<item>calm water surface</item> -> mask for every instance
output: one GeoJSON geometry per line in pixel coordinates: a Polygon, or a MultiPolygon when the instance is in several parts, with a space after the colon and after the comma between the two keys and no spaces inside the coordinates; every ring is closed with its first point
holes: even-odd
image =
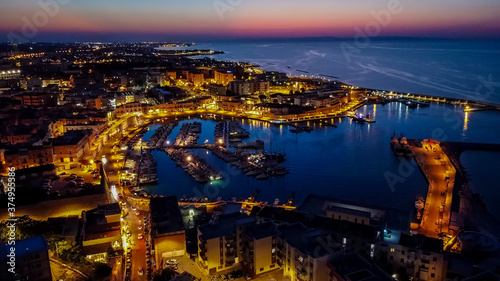
{"type": "Polygon", "coordinates": [[[479,193],[489,212],[496,216],[498,218],[500,218],[500,175],[498,167],[498,162],[500,158],[500,152],[472,151],[464,151],[461,156],[461,162],[465,169],[470,179],[470,184],[471,188],[474,192],[479,193]]]}
{"type": "Polygon", "coordinates": [[[449,40],[381,39],[371,39],[369,44],[361,48],[357,48],[353,40],[311,39],[287,39],[277,40],[263,40],[198,44],[189,48],[223,50],[225,54],[211,56],[215,59],[250,62],[260,65],[263,69],[279,71],[294,75],[317,75],[322,74],[339,77],[341,81],[364,87],[386,90],[493,102],[500,103],[500,47],[500,41],[449,40]],[[309,72],[305,74],[297,69],[309,72]]]}
{"type": "MultiPolygon", "coordinates": [[[[259,121],[241,120],[243,126],[251,133],[251,138],[244,141],[264,140],[267,151],[286,152],[285,165],[291,173],[281,178],[272,178],[262,181],[247,176],[210,153],[202,149],[192,151],[207,159],[210,164],[225,173],[225,180],[209,184],[198,184],[170,159],[163,151],[152,151],[158,163],[158,172],[159,184],[145,188],[150,192],[167,195],[207,197],[214,199],[220,196],[225,199],[249,197],[257,188],[261,191],[258,200],[272,202],[276,197],[284,202],[293,191],[297,204],[309,193],[374,203],[401,208],[412,208],[416,195],[426,195],[427,183],[413,160],[408,161],[403,158],[397,158],[390,149],[389,141],[394,132],[416,139],[433,138],[438,140],[475,142],[498,143],[500,138],[498,127],[500,120],[500,112],[475,112],[464,115],[463,108],[434,103],[428,108],[409,109],[400,103],[391,103],[384,106],[374,105],[361,107],[358,111],[372,114],[377,122],[373,124],[354,124],[347,118],[332,120],[337,124],[338,128],[309,124],[315,128],[311,133],[293,134],[288,130],[292,127],[272,125],[259,121]],[[399,175],[404,178],[404,182],[397,183],[392,190],[386,178],[387,173],[399,175]],[[398,169],[402,167],[406,167],[401,174],[398,169]]],[[[216,122],[212,120],[182,120],[169,137],[170,142],[174,140],[183,122],[202,121],[202,132],[197,143],[213,142],[213,134],[216,122]]],[[[153,126],[151,130],[143,137],[146,141],[158,126],[153,126]]],[[[481,158],[470,158],[472,165],[481,158]]],[[[491,192],[500,194],[497,190],[491,192]]]]}

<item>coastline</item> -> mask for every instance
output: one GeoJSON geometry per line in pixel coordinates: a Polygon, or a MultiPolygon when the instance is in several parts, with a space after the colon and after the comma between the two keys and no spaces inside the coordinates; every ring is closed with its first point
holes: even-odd
{"type": "Polygon", "coordinates": [[[493,215],[487,210],[485,202],[481,199],[481,195],[473,191],[470,186],[466,169],[461,165],[460,158],[462,152],[470,150],[500,151],[500,144],[483,144],[471,143],[449,142],[444,142],[440,145],[450,159],[457,170],[455,184],[456,194],[454,191],[454,197],[458,194],[459,204],[459,213],[463,216],[465,228],[472,230],[472,229],[479,230],[483,229],[494,234],[498,237],[500,237],[500,220],[493,215]]]}

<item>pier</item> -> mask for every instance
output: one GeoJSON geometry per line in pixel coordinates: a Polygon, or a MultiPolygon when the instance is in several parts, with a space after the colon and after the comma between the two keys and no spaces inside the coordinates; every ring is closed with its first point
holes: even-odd
{"type": "Polygon", "coordinates": [[[181,146],[197,145],[196,144],[198,139],[201,132],[201,123],[197,122],[193,122],[191,123],[184,123],[180,129],[178,134],[174,142],[174,145],[181,146]]]}
{"type": "Polygon", "coordinates": [[[407,93],[391,92],[384,91],[372,89],[365,89],[374,92],[375,95],[385,98],[389,98],[385,102],[400,102],[411,101],[419,104],[423,102],[427,103],[434,102],[443,103],[452,105],[456,105],[464,107],[464,112],[477,111],[488,111],[486,110],[500,111],[500,105],[492,103],[485,102],[443,97],[423,95],[407,93]]]}
{"type": "Polygon", "coordinates": [[[266,179],[270,177],[283,176],[289,173],[280,163],[284,161],[284,155],[263,152],[252,154],[240,151],[232,152],[224,147],[213,145],[215,146],[210,146],[209,150],[215,155],[226,162],[236,167],[249,176],[254,176],[260,180],[266,179]]]}
{"type": "Polygon", "coordinates": [[[429,237],[440,238],[443,234],[456,234],[450,232],[451,209],[456,170],[452,163],[446,154],[442,149],[439,142],[426,140],[420,141],[412,139],[409,143],[416,161],[429,183],[428,192],[425,202],[422,219],[418,229],[413,229],[429,237]]]}
{"type": "Polygon", "coordinates": [[[162,146],[166,140],[168,136],[169,136],[176,125],[176,124],[172,123],[168,123],[170,124],[163,125],[158,128],[148,142],[149,143],[149,147],[154,148],[158,148],[162,146]]]}
{"type": "Polygon", "coordinates": [[[166,148],[165,151],[170,158],[175,161],[177,165],[183,168],[186,173],[187,173],[199,183],[204,183],[223,179],[222,173],[218,172],[215,168],[212,167],[203,159],[190,153],[183,149],[166,148]]]}

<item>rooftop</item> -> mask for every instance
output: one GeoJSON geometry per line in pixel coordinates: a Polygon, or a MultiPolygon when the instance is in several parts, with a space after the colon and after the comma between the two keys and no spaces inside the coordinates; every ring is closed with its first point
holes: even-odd
{"type": "Polygon", "coordinates": [[[332,271],[333,271],[341,277],[346,280],[355,281],[391,281],[395,280],[391,277],[381,269],[375,265],[370,263],[359,255],[353,252],[353,253],[344,254],[336,256],[332,256],[328,262],[328,265],[332,271]]]}
{"type": "Polygon", "coordinates": [[[443,248],[443,244],[442,240],[434,238],[427,237],[423,235],[419,234],[415,235],[411,235],[404,233],[401,234],[400,243],[401,245],[412,248],[426,250],[424,251],[442,252],[443,248]]]}
{"type": "Polygon", "coordinates": [[[54,146],[77,145],[75,144],[77,144],[84,138],[91,135],[92,134],[92,130],[72,130],[67,132],[62,136],[52,139],[52,142],[54,146]]]}
{"type": "Polygon", "coordinates": [[[213,220],[209,223],[199,226],[198,229],[201,233],[201,239],[207,240],[216,238],[221,237],[229,237],[234,235],[235,226],[253,222],[255,221],[255,219],[245,214],[241,213],[230,213],[232,214],[222,215],[213,220]]]}
{"type": "Polygon", "coordinates": [[[49,247],[45,238],[42,234],[34,237],[22,240],[16,241],[15,246],[10,245],[6,243],[0,244],[0,262],[4,262],[8,259],[7,256],[10,252],[10,247],[15,247],[15,254],[17,258],[19,258],[24,255],[29,253],[33,253],[43,251],[48,251],[49,247]]]}
{"type": "Polygon", "coordinates": [[[182,219],[182,215],[178,206],[178,199],[174,196],[168,196],[166,197],[161,197],[151,198],[150,203],[151,218],[153,230],[153,234],[163,234],[175,232],[180,231],[184,231],[184,224],[182,219]]]}
{"type": "Polygon", "coordinates": [[[277,232],[275,224],[270,222],[267,222],[263,223],[255,223],[249,224],[244,227],[244,231],[247,236],[256,240],[257,240],[277,235],[277,232]]]}
{"type": "Polygon", "coordinates": [[[369,219],[370,219],[371,215],[370,212],[369,212],[358,210],[347,208],[336,206],[331,206],[327,209],[334,212],[336,212],[345,214],[349,214],[361,217],[365,217],[369,219]]]}
{"type": "Polygon", "coordinates": [[[331,254],[332,251],[336,252],[341,250],[340,245],[338,245],[331,240],[327,232],[313,228],[309,228],[300,223],[294,223],[290,224],[282,224],[276,227],[281,239],[285,241],[294,248],[298,250],[303,254],[306,254],[313,257],[319,257],[331,254]]]}

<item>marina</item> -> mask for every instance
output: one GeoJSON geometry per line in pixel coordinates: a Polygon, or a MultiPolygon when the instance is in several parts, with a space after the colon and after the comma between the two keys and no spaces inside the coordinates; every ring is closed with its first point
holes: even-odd
{"type": "Polygon", "coordinates": [[[212,146],[208,149],[215,155],[226,162],[236,167],[248,176],[252,176],[259,180],[263,180],[272,177],[283,176],[289,173],[287,169],[281,165],[285,160],[285,155],[276,153],[258,152],[253,154],[245,150],[237,150],[232,152],[225,148],[220,146],[212,146]]]}
{"type": "Polygon", "coordinates": [[[234,121],[229,121],[227,125],[227,129],[228,141],[231,142],[241,142],[242,140],[250,137],[250,134],[241,126],[240,122],[234,121]]]}
{"type": "Polygon", "coordinates": [[[196,145],[199,138],[199,134],[201,133],[201,123],[197,122],[193,122],[191,123],[184,123],[180,129],[180,130],[173,144],[176,146],[183,146],[196,145]]]}
{"type": "Polygon", "coordinates": [[[147,184],[152,184],[158,182],[156,165],[157,166],[156,162],[152,155],[150,150],[141,151],[140,158],[137,163],[138,167],[137,166],[138,181],[137,186],[147,184]]]}
{"type": "MultiPolygon", "coordinates": [[[[442,138],[446,137],[447,141],[464,141],[482,143],[496,143],[498,136],[492,135],[477,137],[486,128],[492,128],[500,117],[500,113],[493,111],[485,111],[469,113],[469,119],[465,118],[462,107],[433,102],[430,107],[409,109],[402,103],[392,102],[385,105],[366,105],[356,110],[357,114],[370,115],[378,122],[374,124],[368,123],[362,126],[355,124],[351,117],[325,119],[338,127],[325,126],[317,122],[302,122],[298,124],[309,125],[314,130],[309,133],[295,134],[288,130],[295,128],[286,124],[273,124],[256,120],[240,119],[241,126],[250,133],[250,137],[244,140],[241,145],[259,140],[264,142],[264,151],[275,151],[286,152],[286,161],[280,164],[290,172],[287,176],[270,177],[265,180],[257,180],[256,176],[250,176],[207,149],[208,145],[195,149],[189,151],[202,158],[215,169],[224,173],[226,179],[212,183],[218,192],[205,194],[201,185],[199,189],[204,196],[198,194],[190,188],[195,182],[192,177],[175,169],[176,165],[163,151],[151,151],[161,169],[158,174],[159,184],[146,187],[148,193],[194,197],[223,198],[245,198],[257,189],[261,191],[261,200],[271,202],[278,198],[283,201],[293,190],[299,203],[308,194],[341,194],[348,199],[366,202],[378,201],[382,204],[406,209],[414,205],[416,196],[426,194],[428,185],[424,176],[419,171],[413,159],[404,156],[396,157],[388,142],[396,131],[398,139],[403,134],[408,139],[427,137],[437,128],[443,129],[442,138]],[[387,172],[401,176],[405,183],[397,182],[392,190],[386,178],[387,172]],[[408,172],[400,173],[400,166],[407,162],[412,163],[408,172]],[[357,178],[354,174],[362,168],[366,176],[357,178]],[[443,112],[447,112],[455,119],[443,118],[443,112]]],[[[215,140],[214,130],[220,120],[198,119],[181,120],[168,139],[172,142],[183,123],[201,122],[203,129],[199,138],[213,144],[215,140]]],[[[227,151],[232,152],[236,150],[228,147],[227,151]]]]}
{"type": "Polygon", "coordinates": [[[171,123],[163,125],[156,129],[155,133],[152,135],[148,142],[148,146],[150,147],[157,148],[164,146],[167,138],[169,136],[173,129],[176,125],[175,123],[171,123]]]}
{"type": "Polygon", "coordinates": [[[184,149],[165,148],[164,150],[169,157],[176,162],[177,166],[179,166],[197,182],[200,183],[204,183],[221,180],[224,178],[222,174],[209,165],[205,160],[197,156],[190,153],[184,149]]]}

